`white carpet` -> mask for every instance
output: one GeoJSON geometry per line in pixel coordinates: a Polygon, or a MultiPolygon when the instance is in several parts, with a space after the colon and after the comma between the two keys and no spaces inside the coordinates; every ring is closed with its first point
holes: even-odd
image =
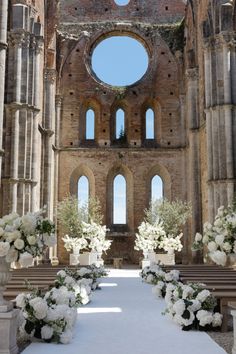
{"type": "Polygon", "coordinates": [[[164,301],[155,299],[151,291],[151,286],[143,283],[138,276],[138,271],[132,270],[111,270],[110,277],[101,282],[102,290],[94,293],[92,301],[89,305],[78,310],[78,321],[75,330],[75,336],[72,343],[68,345],[61,345],[38,343],[31,344],[24,352],[24,354],[44,354],[48,353],[65,354],[225,354],[226,352],[221,348],[206,334],[202,332],[184,332],[176,325],[165,316],[160,315],[164,308],[164,301]]]}

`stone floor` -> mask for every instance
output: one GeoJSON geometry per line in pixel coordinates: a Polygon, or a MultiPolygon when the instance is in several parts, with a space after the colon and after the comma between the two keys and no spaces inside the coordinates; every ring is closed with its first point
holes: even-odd
{"type": "Polygon", "coordinates": [[[208,333],[211,338],[219,345],[229,354],[233,353],[232,352],[233,342],[233,331],[231,331],[226,333],[216,332],[210,332],[208,333]]]}

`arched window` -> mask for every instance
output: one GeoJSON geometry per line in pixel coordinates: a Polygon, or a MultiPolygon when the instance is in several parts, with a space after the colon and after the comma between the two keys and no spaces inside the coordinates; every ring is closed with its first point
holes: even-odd
{"type": "Polygon", "coordinates": [[[89,181],[87,177],[85,176],[81,176],[78,181],[78,197],[79,205],[81,206],[87,204],[88,204],[89,198],[89,181]]]}
{"type": "Polygon", "coordinates": [[[90,109],[86,111],[86,140],[94,140],[95,138],[95,114],[94,110],[90,109]]]}
{"type": "Polygon", "coordinates": [[[146,112],[145,118],[146,128],[146,139],[154,139],[155,137],[155,115],[153,110],[152,109],[148,109],[146,112]]]}
{"type": "Polygon", "coordinates": [[[122,109],[118,109],[116,113],[116,121],[115,123],[116,129],[115,131],[116,139],[121,139],[125,137],[125,113],[122,109]]]}
{"type": "Polygon", "coordinates": [[[163,182],[160,176],[156,175],[152,178],[151,183],[151,201],[152,203],[156,201],[157,200],[162,199],[164,196],[163,186],[163,182]]]}
{"type": "Polygon", "coordinates": [[[118,175],[114,178],[113,185],[113,224],[126,224],[127,222],[127,215],[126,209],[127,211],[126,194],[126,181],[123,175],[118,175]]]}

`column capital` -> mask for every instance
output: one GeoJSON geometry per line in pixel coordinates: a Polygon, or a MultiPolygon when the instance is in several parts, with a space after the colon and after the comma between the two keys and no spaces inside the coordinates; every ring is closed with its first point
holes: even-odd
{"type": "Polygon", "coordinates": [[[64,97],[60,95],[56,95],[55,100],[56,106],[61,106],[62,104],[63,98],[64,97]]]}
{"type": "Polygon", "coordinates": [[[197,67],[189,69],[186,70],[186,78],[193,81],[193,80],[197,80],[199,77],[199,71],[197,67]]]}
{"type": "Polygon", "coordinates": [[[45,80],[53,84],[55,83],[57,75],[57,73],[55,69],[45,69],[44,74],[44,76],[45,80]]]}
{"type": "Polygon", "coordinates": [[[10,32],[9,37],[9,45],[13,47],[20,47],[18,48],[22,47],[23,43],[25,39],[25,33],[24,31],[21,31],[17,32],[10,32]]]}

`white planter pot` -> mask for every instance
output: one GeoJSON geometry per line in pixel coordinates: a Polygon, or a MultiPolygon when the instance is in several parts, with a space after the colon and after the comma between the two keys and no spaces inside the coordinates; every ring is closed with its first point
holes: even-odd
{"type": "Polygon", "coordinates": [[[0,257],[0,313],[4,313],[7,312],[13,308],[13,304],[5,300],[3,296],[3,292],[5,291],[6,286],[10,280],[12,276],[12,274],[10,271],[10,264],[6,262],[5,257],[0,257]]]}
{"type": "Polygon", "coordinates": [[[85,252],[79,255],[79,262],[81,266],[86,266],[94,264],[96,264],[97,260],[97,253],[93,252],[85,252]]]}
{"type": "Polygon", "coordinates": [[[79,255],[77,254],[72,253],[71,255],[70,253],[69,259],[69,263],[71,266],[75,266],[79,264],[80,263],[79,260],[79,255]]]}
{"type": "Polygon", "coordinates": [[[174,265],[175,263],[175,254],[156,254],[155,261],[158,262],[158,261],[162,263],[164,265],[174,265]]]}
{"type": "Polygon", "coordinates": [[[154,251],[150,251],[148,254],[148,260],[152,263],[156,262],[156,253],[154,251]]]}

